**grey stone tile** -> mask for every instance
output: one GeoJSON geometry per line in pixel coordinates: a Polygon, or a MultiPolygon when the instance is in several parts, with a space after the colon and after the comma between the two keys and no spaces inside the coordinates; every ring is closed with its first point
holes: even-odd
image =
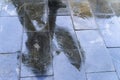
{"type": "Polygon", "coordinates": [[[87,74],[87,76],[88,80],[119,80],[115,72],[105,72],[103,73],[95,73],[87,74]]]}
{"type": "Polygon", "coordinates": [[[0,5],[0,12],[1,14],[2,5],[0,5]]]}
{"type": "Polygon", "coordinates": [[[84,48],[85,47],[86,48],[87,47],[91,48],[92,47],[97,47],[101,46],[105,47],[104,43],[102,38],[97,30],[86,30],[82,31],[76,31],[76,33],[80,43],[82,44],[80,45],[84,48]]]}
{"type": "Polygon", "coordinates": [[[79,41],[80,42],[82,47],[85,52],[85,58],[86,56],[85,62],[85,66],[86,72],[93,72],[108,71],[114,71],[114,67],[112,63],[112,60],[109,54],[108,53],[108,52],[104,44],[104,42],[98,31],[92,30],[87,30],[85,31],[78,31],[77,34],[79,41]]]}
{"type": "Polygon", "coordinates": [[[47,8],[45,4],[46,3],[33,3],[35,4],[31,3],[26,3],[25,6],[25,11],[24,11],[26,15],[25,14],[24,20],[21,21],[26,23],[22,25],[25,25],[25,28],[26,32],[31,32],[40,31],[42,29],[46,28],[45,32],[46,31],[48,31],[48,26],[49,28],[48,23],[48,18],[47,20],[48,16],[47,8]]]}
{"type": "Polygon", "coordinates": [[[64,28],[62,29],[58,29],[55,31],[55,35],[53,40],[54,42],[52,43],[57,44],[55,45],[56,47],[59,46],[57,47],[61,50],[70,49],[78,49],[80,45],[78,44],[78,40],[76,35],[74,31],[65,30],[64,28]]]}
{"type": "Polygon", "coordinates": [[[120,0],[119,2],[115,2],[111,3],[112,8],[117,16],[120,16],[120,0]]]}
{"type": "MultiPolygon", "coordinates": [[[[58,7],[56,15],[59,16],[57,15],[62,16],[63,15],[64,16],[69,15],[70,17],[70,12],[69,5],[67,0],[61,0],[62,4],[60,2],[60,6],[58,7]]],[[[52,11],[53,11],[53,9],[57,8],[57,5],[55,4],[59,4],[60,1],[52,0],[49,7],[49,12],[52,11]],[[55,5],[56,5],[56,6],[55,7],[55,5]]],[[[50,15],[50,14],[49,13],[49,15],[50,15]]]]}
{"type": "Polygon", "coordinates": [[[92,9],[95,14],[113,14],[111,7],[108,2],[107,0],[88,0],[90,3],[92,9]]]}
{"type": "MultiPolygon", "coordinates": [[[[56,28],[59,28],[64,29],[69,31],[73,31],[74,30],[73,27],[71,16],[57,16],[56,19],[55,24],[56,22],[56,28]]],[[[50,25],[51,25],[51,24],[50,23],[50,25]]]]}
{"type": "MultiPolygon", "coordinates": [[[[39,3],[44,3],[48,0],[15,0],[16,3],[22,3],[22,4],[26,3],[24,4],[29,3],[34,3],[32,4],[36,3],[34,4],[39,3]]],[[[12,0],[3,0],[7,2],[12,2],[12,0]]]]}
{"type": "Polygon", "coordinates": [[[116,72],[119,78],[120,78],[120,62],[118,62],[114,60],[114,64],[115,66],[116,72]]]}
{"type": "Polygon", "coordinates": [[[33,76],[48,75],[53,75],[52,57],[52,55],[50,51],[50,40],[49,33],[45,32],[47,33],[39,32],[29,32],[28,34],[24,34],[23,41],[22,56],[21,74],[22,77],[27,76],[33,76]]]}
{"type": "Polygon", "coordinates": [[[46,3],[48,1],[46,0],[33,0],[35,1],[31,0],[19,0],[22,1],[25,3],[46,3]]]}
{"type": "Polygon", "coordinates": [[[104,40],[107,47],[119,47],[120,45],[120,40],[119,42],[120,38],[120,32],[119,34],[120,26],[119,28],[120,24],[116,16],[112,15],[108,15],[102,16],[101,17],[97,15],[96,16],[96,21],[98,25],[99,28],[104,40]]]}
{"type": "Polygon", "coordinates": [[[0,64],[1,62],[0,69],[0,80],[18,80],[19,70],[18,65],[17,54],[3,54],[5,55],[1,54],[0,55],[0,64]]]}
{"type": "Polygon", "coordinates": [[[117,74],[119,77],[120,79],[120,48],[108,48],[109,52],[110,53],[113,60],[113,64],[114,63],[117,74]]]}
{"type": "Polygon", "coordinates": [[[73,21],[75,29],[97,29],[97,25],[96,25],[94,17],[90,8],[90,6],[88,2],[71,2],[71,4],[73,15],[73,21]]]}
{"type": "Polygon", "coordinates": [[[120,62],[120,48],[108,48],[110,54],[113,60],[114,60],[118,62],[120,62]]]}
{"type": "Polygon", "coordinates": [[[68,59],[64,53],[65,52],[62,52],[58,55],[54,55],[53,63],[54,61],[53,65],[54,63],[54,79],[57,80],[86,80],[85,71],[84,70],[84,66],[81,66],[80,71],[72,65],[70,63],[68,59]]]}
{"type": "Polygon", "coordinates": [[[63,5],[64,3],[66,7],[59,8],[57,14],[58,15],[64,15],[62,16],[69,15],[70,16],[71,15],[69,5],[67,0],[63,0],[62,3],[63,1],[63,5]]]}
{"type": "Polygon", "coordinates": [[[46,77],[31,77],[25,78],[21,78],[21,80],[54,80],[53,77],[48,77],[50,76],[46,77]]]}
{"type": "Polygon", "coordinates": [[[120,2],[119,0],[106,0],[111,3],[117,2],[120,2]]]}
{"type": "Polygon", "coordinates": [[[119,21],[120,24],[120,1],[115,1],[117,2],[112,2],[111,4],[112,8],[116,15],[119,21]]]}
{"type": "Polygon", "coordinates": [[[0,20],[0,45],[1,43],[0,48],[0,53],[4,53],[13,52],[20,51],[21,47],[22,35],[23,30],[22,32],[22,27],[19,21],[18,17],[1,17],[0,20]]]}
{"type": "Polygon", "coordinates": [[[0,0],[0,5],[1,5],[5,3],[5,0],[0,0]]]}
{"type": "Polygon", "coordinates": [[[88,0],[68,0],[73,3],[73,2],[77,3],[76,2],[80,3],[78,2],[88,2],[88,0]]]}
{"type": "Polygon", "coordinates": [[[35,20],[33,19],[43,18],[41,17],[45,14],[47,14],[47,9],[45,3],[34,3],[36,4],[30,3],[26,3],[25,5],[25,9],[26,13],[29,17],[30,19],[35,20]]]}
{"type": "Polygon", "coordinates": [[[8,16],[18,16],[16,8],[13,4],[12,2],[6,2],[2,5],[0,15],[1,16],[3,17],[4,16],[10,17],[8,16]]]}
{"type": "MultiPolygon", "coordinates": [[[[26,77],[31,76],[29,77],[42,76],[53,76],[53,67],[51,63],[49,66],[47,66],[46,71],[47,72],[43,73],[39,72],[41,71],[35,69],[35,68],[30,67],[32,66],[28,66],[23,63],[22,62],[21,69],[21,77],[26,77]]],[[[38,61],[38,63],[39,63],[39,62],[38,61]]],[[[40,65],[40,67],[41,67],[41,66],[40,65]]]]}

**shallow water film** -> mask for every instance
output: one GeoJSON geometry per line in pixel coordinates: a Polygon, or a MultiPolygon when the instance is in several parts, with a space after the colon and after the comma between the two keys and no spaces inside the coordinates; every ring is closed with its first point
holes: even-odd
{"type": "Polygon", "coordinates": [[[120,78],[120,64],[119,66],[120,60],[120,21],[119,17],[120,11],[120,1],[118,0],[60,0],[0,0],[0,64],[1,62],[0,69],[0,80],[119,80],[120,78]]]}

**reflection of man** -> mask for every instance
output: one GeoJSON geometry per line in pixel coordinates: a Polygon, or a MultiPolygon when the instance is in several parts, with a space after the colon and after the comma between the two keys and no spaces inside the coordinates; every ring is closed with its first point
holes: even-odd
{"type": "Polygon", "coordinates": [[[64,52],[69,56],[69,60],[70,60],[72,65],[73,65],[78,69],[80,68],[81,58],[80,53],[79,55],[79,50],[73,51],[71,51],[67,49],[71,49],[75,48],[78,49],[77,44],[76,46],[75,42],[69,32],[63,29],[56,30],[56,33],[55,31],[55,27],[56,27],[55,23],[56,19],[57,10],[62,7],[65,7],[65,3],[64,5],[61,0],[49,0],[48,2],[49,12],[47,18],[48,16],[48,19],[46,23],[43,19],[44,9],[43,5],[38,5],[33,3],[32,5],[26,6],[28,7],[24,9],[23,5],[24,7],[23,1],[19,0],[12,0],[14,5],[16,6],[18,12],[19,18],[21,22],[22,25],[26,25],[25,26],[26,31],[36,31],[34,32],[27,32],[28,38],[26,45],[28,49],[29,53],[28,55],[22,55],[22,57],[23,63],[27,65],[28,66],[30,66],[36,70],[36,71],[44,73],[46,71],[46,67],[52,62],[52,57],[50,49],[51,38],[53,39],[54,34],[56,34],[58,42],[64,52]],[[37,30],[36,27],[41,27],[41,25],[43,25],[45,26],[41,29],[37,30]],[[34,20],[37,24],[36,26],[32,21],[34,20]],[[35,14],[37,13],[42,13],[40,14],[35,14]],[[68,41],[69,39],[69,43],[68,41]]]}

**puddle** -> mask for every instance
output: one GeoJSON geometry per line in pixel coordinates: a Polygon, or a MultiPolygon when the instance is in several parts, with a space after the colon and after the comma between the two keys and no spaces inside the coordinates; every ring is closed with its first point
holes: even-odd
{"type": "MultiPolygon", "coordinates": [[[[50,0],[46,6],[47,3],[44,0],[43,2],[35,0],[35,2],[31,2],[34,0],[16,0],[11,0],[9,4],[9,1],[5,1],[6,3],[2,5],[1,20],[2,24],[0,28],[0,35],[2,35],[2,39],[1,37],[0,42],[2,44],[2,48],[0,48],[0,52],[1,50],[1,49],[5,51],[12,51],[17,50],[21,51],[21,45],[22,47],[22,52],[20,58],[22,62],[21,65],[21,76],[19,77],[38,76],[54,76],[54,70],[53,66],[57,64],[53,64],[53,58],[56,57],[52,54],[55,52],[55,54],[59,55],[63,55],[64,54],[67,59],[64,60],[67,60],[68,58],[69,64],[73,68],[66,69],[68,70],[73,69],[74,74],[79,74],[82,62],[82,55],[83,55],[80,50],[81,48],[77,39],[77,37],[74,31],[74,30],[70,14],[68,2],[66,1],[62,1],[62,2],[55,0],[50,0]],[[56,45],[51,45],[55,43],[55,41],[60,50],[60,52],[56,49],[51,48],[56,45]],[[10,37],[4,37],[8,35],[9,32],[10,37]],[[12,42],[11,43],[6,41],[8,40],[12,42]],[[14,22],[12,25],[10,23],[14,22]],[[59,53],[61,54],[57,54],[57,52],[59,53]],[[6,27],[1,27],[4,26],[6,27]]],[[[84,14],[91,17],[91,15],[87,14],[85,14],[83,10],[83,14],[84,14]]],[[[76,75],[75,78],[79,77],[79,75],[76,75]]]]}

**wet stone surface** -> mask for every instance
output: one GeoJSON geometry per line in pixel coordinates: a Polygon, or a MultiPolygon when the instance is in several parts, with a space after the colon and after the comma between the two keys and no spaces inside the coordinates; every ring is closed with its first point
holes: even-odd
{"type": "Polygon", "coordinates": [[[106,46],[109,47],[119,47],[120,45],[120,41],[119,43],[120,37],[120,32],[119,34],[120,26],[119,27],[120,24],[116,16],[112,15],[103,15],[105,16],[96,15],[96,21],[100,30],[100,31],[102,34],[103,38],[105,41],[106,46]]]}
{"type": "Polygon", "coordinates": [[[78,38],[81,43],[81,45],[83,48],[84,49],[86,58],[85,63],[85,68],[87,73],[91,72],[95,72],[108,71],[114,71],[114,67],[110,56],[106,48],[103,40],[101,36],[98,31],[92,30],[87,30],[89,31],[85,30],[87,31],[78,31],[77,34],[78,38]],[[88,35],[91,34],[91,36],[88,35]]]}
{"type": "Polygon", "coordinates": [[[63,54],[62,50],[61,53],[59,55],[55,55],[53,60],[54,62],[53,61],[54,67],[54,79],[57,80],[62,80],[60,79],[65,80],[70,80],[68,79],[73,80],[77,80],[75,79],[80,80],[87,80],[85,79],[86,77],[85,76],[84,67],[81,66],[80,70],[76,69],[75,66],[72,66],[69,61],[65,54],[63,54]],[[61,67],[59,66],[62,65],[61,67]]]}
{"type": "Polygon", "coordinates": [[[15,7],[12,2],[8,2],[10,1],[6,2],[6,3],[1,5],[1,9],[0,16],[4,17],[2,16],[9,16],[7,17],[14,16],[18,16],[17,11],[15,7]]]}
{"type": "Polygon", "coordinates": [[[92,9],[95,15],[96,14],[113,14],[113,12],[110,5],[109,4],[107,0],[88,0],[90,3],[92,9]]]}
{"type": "Polygon", "coordinates": [[[55,78],[51,77],[30,77],[26,78],[21,78],[21,80],[53,80],[55,78]]]}
{"type": "Polygon", "coordinates": [[[25,25],[25,30],[26,28],[25,32],[31,32],[40,31],[41,29],[41,32],[43,28],[47,28],[47,30],[44,31],[48,31],[48,30],[49,25],[48,27],[47,17],[48,19],[47,15],[48,17],[47,8],[45,4],[46,3],[26,3],[24,7],[25,7],[25,13],[24,11],[25,15],[25,16],[23,20],[21,21],[25,23],[22,25],[25,25]]]}
{"type": "MultiPolygon", "coordinates": [[[[74,30],[72,22],[71,16],[56,16],[56,23],[55,21],[56,26],[55,30],[59,29],[63,29],[69,31],[74,32],[74,30]]],[[[51,25],[50,24],[50,26],[51,26],[51,25]]]]}
{"type": "MultiPolygon", "coordinates": [[[[0,71],[0,80],[9,80],[7,79],[12,80],[18,80],[19,70],[18,61],[17,57],[17,53],[13,54],[3,54],[5,55],[1,54],[0,55],[0,64],[1,62],[0,71]]],[[[19,54],[19,53],[18,52],[18,54],[19,54]]]]}
{"type": "Polygon", "coordinates": [[[113,9],[114,10],[116,15],[119,17],[120,15],[120,7],[119,9],[120,5],[120,2],[113,2],[115,3],[111,3],[111,5],[113,9]]]}
{"type": "Polygon", "coordinates": [[[52,55],[50,51],[50,36],[48,32],[27,32],[29,33],[24,33],[23,37],[23,41],[22,56],[22,62],[23,64],[21,66],[22,70],[21,68],[21,75],[24,76],[35,76],[34,73],[39,76],[40,75],[53,75],[52,60],[52,55]],[[27,68],[28,66],[28,70],[27,68]]]}
{"type": "MultiPolygon", "coordinates": [[[[59,15],[59,16],[62,16],[63,15],[63,16],[66,16],[69,15],[70,16],[71,13],[70,12],[69,4],[67,0],[61,0],[62,1],[62,4],[61,3],[59,4],[59,3],[54,3],[54,2],[53,3],[50,3],[51,7],[49,7],[49,9],[51,8],[52,10],[58,7],[58,9],[56,14],[57,16],[59,15]],[[57,6],[56,4],[58,4],[57,6]]],[[[56,1],[56,0],[53,0],[53,1],[56,1]]],[[[49,10],[49,13],[50,13],[50,10],[49,10]]],[[[50,15],[50,14],[49,14],[50,15]]]]}
{"type": "Polygon", "coordinates": [[[97,29],[97,24],[96,26],[95,20],[92,13],[90,6],[88,2],[72,2],[71,5],[73,13],[73,22],[76,30],[77,29],[97,29]]]}
{"type": "Polygon", "coordinates": [[[107,73],[108,72],[104,73],[98,73],[88,74],[87,77],[88,75],[88,80],[118,80],[118,79],[115,72],[111,72],[107,73]]]}
{"type": "Polygon", "coordinates": [[[111,56],[112,56],[112,61],[113,59],[116,70],[117,73],[119,78],[120,78],[120,67],[119,69],[120,65],[120,48],[108,48],[108,50],[111,56]]]}
{"type": "Polygon", "coordinates": [[[112,8],[116,15],[120,23],[120,7],[119,9],[120,5],[120,0],[119,2],[115,2],[111,3],[112,8]]]}
{"type": "Polygon", "coordinates": [[[11,17],[13,18],[9,17],[1,17],[0,20],[0,53],[6,53],[20,51],[21,49],[22,35],[22,26],[19,21],[18,17],[11,17]],[[9,37],[8,35],[9,33],[9,37]]]}
{"type": "Polygon", "coordinates": [[[1,62],[0,71],[0,80],[118,80],[120,73],[119,57],[120,37],[120,26],[119,13],[120,13],[119,9],[119,5],[120,1],[116,0],[0,0],[0,64],[1,62]],[[106,49],[109,47],[111,49],[106,49]]]}

